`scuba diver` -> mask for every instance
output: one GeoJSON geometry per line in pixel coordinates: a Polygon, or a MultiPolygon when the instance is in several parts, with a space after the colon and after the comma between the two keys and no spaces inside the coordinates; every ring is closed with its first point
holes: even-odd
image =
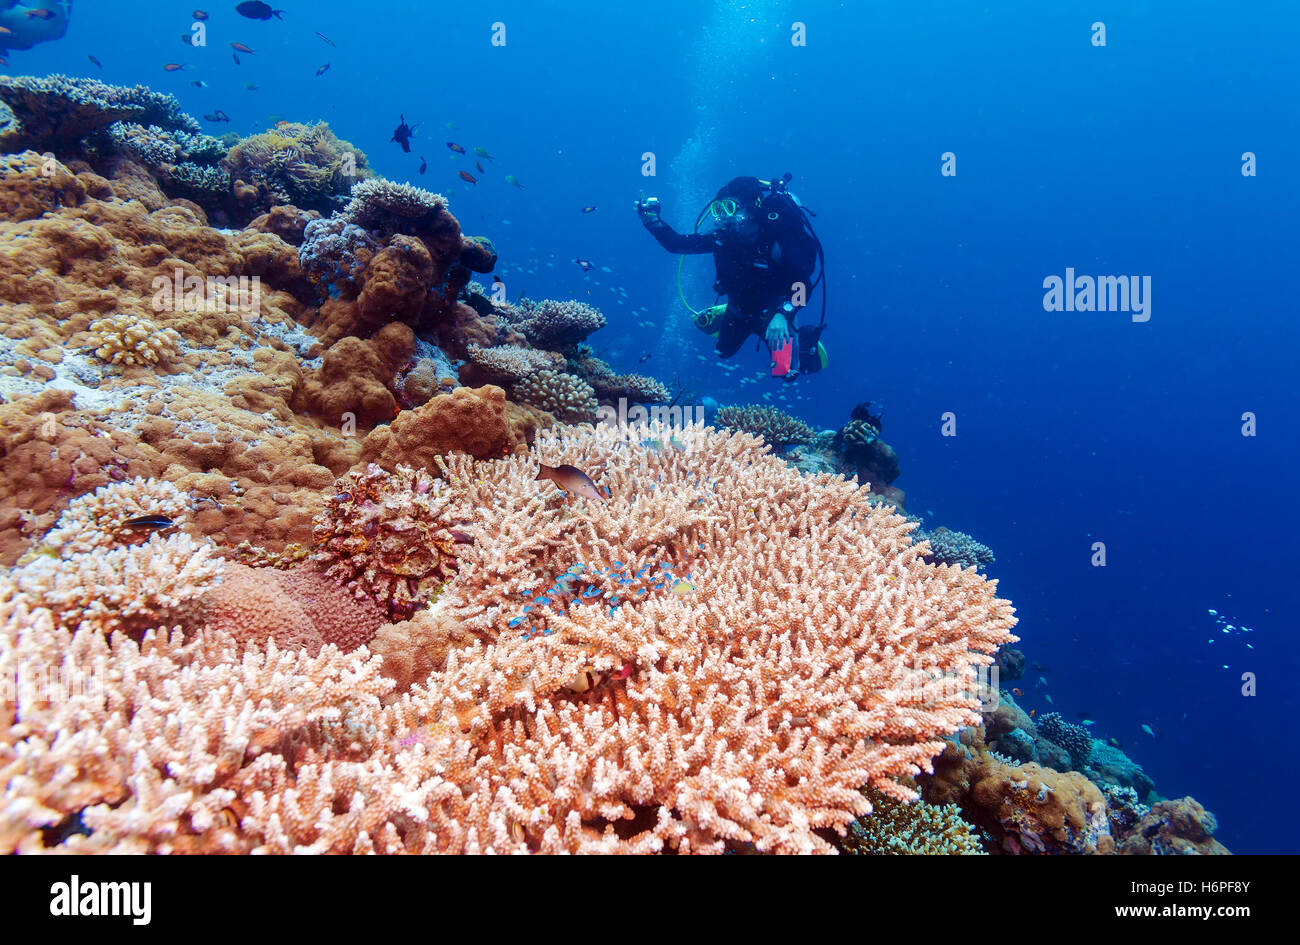
{"type": "MultiPolygon", "coordinates": [[[[808,219],[812,215],[786,187],[792,176],[788,174],[771,182],[752,177],[736,177],[725,185],[699,215],[692,234],[679,234],[661,218],[658,198],[640,198],[635,205],[643,224],[667,251],[682,255],[713,253],[716,271],[715,292],[728,300],[696,312],[687,302],[698,328],[717,336],[716,351],[721,358],[731,358],[751,335],[762,337],[772,355],[772,374],[792,382],[802,370],[809,374],[826,366],[826,352],[820,341],[825,318],[824,253],[808,219]],[[822,316],[818,325],[797,327],[795,321],[798,310],[817,285],[822,285],[822,316]]],[[[681,265],[679,261],[678,282],[680,294],[681,265]]]]}

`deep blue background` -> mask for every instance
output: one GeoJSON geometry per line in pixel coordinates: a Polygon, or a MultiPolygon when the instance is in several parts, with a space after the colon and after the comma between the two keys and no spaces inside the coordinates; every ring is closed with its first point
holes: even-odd
{"type": "MultiPolygon", "coordinates": [[[[1097,734],[1118,736],[1167,795],[1193,794],[1220,816],[1219,838],[1237,852],[1300,851],[1289,788],[1296,776],[1297,565],[1295,252],[1300,200],[1294,52],[1300,44],[1300,7],[1290,2],[1238,5],[1185,2],[926,3],[716,2],[469,4],[284,0],[286,19],[261,24],[236,17],[233,2],[209,6],[207,49],[181,45],[195,1],[78,2],[67,38],[10,58],[10,73],[64,72],[174,92],[193,115],[223,108],[243,135],[282,119],[326,120],[384,175],[444,191],[465,228],[495,240],[511,296],[583,298],[603,308],[611,325],[592,340],[621,369],[641,369],[732,403],[771,397],[819,426],[839,426],[859,399],[885,402],[885,437],[901,454],[909,509],[985,540],[999,555],[991,571],[1020,612],[1022,648],[1044,665],[1056,709],[1095,717],[1097,734]],[[675,299],[675,263],[639,227],[631,205],[639,189],[663,197],[667,219],[688,230],[701,205],[729,176],[791,171],[828,254],[830,371],[790,388],[759,378],[767,359],[748,348],[723,372],[675,299]],[[1041,280],[1072,265],[1080,274],[1148,274],[1153,280],[1152,320],[1136,325],[1123,313],[1045,313],[1041,280]],[[446,149],[448,139],[495,155],[477,186],[455,178],[474,161],[446,149]],[[411,156],[388,142],[400,111],[419,126],[411,156]],[[1209,607],[1256,631],[1227,637],[1216,631],[1209,607]],[[1259,696],[1240,695],[1240,673],[1259,673],[1259,696]],[[1242,412],[1258,414],[1259,436],[1240,436],[1242,412]],[[1089,565],[1092,541],[1107,543],[1107,567],[1089,565]],[[1240,175],[1241,153],[1258,154],[1259,176],[1240,175]],[[940,414],[956,413],[958,436],[939,436],[940,414]],[[807,23],[808,46],[791,46],[790,23],[807,23]],[[957,177],[939,175],[943,151],[957,153],[957,177]],[[641,177],[642,152],[657,154],[658,176],[641,177]],[[1107,24],[1107,47],[1090,45],[1093,21],[1107,24]],[[494,20],[506,23],[507,46],[489,45],[494,20]],[[229,41],[257,50],[233,64],[229,41]],[[573,257],[590,258],[597,270],[584,275],[573,257]]],[[[709,301],[710,265],[697,258],[686,269],[692,304],[709,301]]],[[[1030,685],[1027,705],[1052,709],[1030,685]]]]}

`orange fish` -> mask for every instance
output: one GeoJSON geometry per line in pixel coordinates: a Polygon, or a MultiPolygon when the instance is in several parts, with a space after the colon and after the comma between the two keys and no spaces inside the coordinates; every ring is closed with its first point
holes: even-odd
{"type": "Polygon", "coordinates": [[[13,31],[8,28],[0,25],[0,35],[11,35],[13,31]]]}
{"type": "Polygon", "coordinates": [[[579,496],[598,501],[605,501],[605,497],[598,491],[596,486],[586,474],[572,465],[561,465],[552,467],[539,463],[539,470],[534,481],[550,480],[560,489],[571,496],[579,496]]]}
{"type": "Polygon", "coordinates": [[[1018,688],[1013,688],[1012,692],[1014,696],[1019,697],[1023,695],[1022,691],[1018,688]]]}
{"type": "Polygon", "coordinates": [[[465,171],[459,171],[458,176],[463,180],[472,184],[476,184],[477,180],[474,176],[465,171]]]}
{"type": "Polygon", "coordinates": [[[26,11],[27,18],[38,18],[44,20],[48,20],[53,19],[56,15],[54,11],[44,8],[37,9],[26,11]]]}
{"type": "Polygon", "coordinates": [[[1031,709],[1029,713],[1029,717],[1031,718],[1035,717],[1036,713],[1036,709],[1031,709]]]}
{"type": "Polygon", "coordinates": [[[233,42],[229,44],[234,50],[248,54],[255,54],[253,50],[244,44],[237,42],[233,42]]]}
{"type": "Polygon", "coordinates": [[[485,170],[480,162],[476,160],[475,165],[477,170],[481,173],[485,173],[485,170]]]}
{"type": "Polygon", "coordinates": [[[462,154],[466,153],[464,148],[458,144],[453,142],[447,142],[446,146],[455,153],[462,154]]]}
{"type": "Polygon", "coordinates": [[[168,63],[163,66],[165,71],[172,72],[181,70],[185,68],[184,64],[168,63]]]}

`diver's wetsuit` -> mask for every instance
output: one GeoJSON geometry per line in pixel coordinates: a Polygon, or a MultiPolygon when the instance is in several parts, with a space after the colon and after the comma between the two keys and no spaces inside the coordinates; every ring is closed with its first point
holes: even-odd
{"type": "MultiPolygon", "coordinates": [[[[797,208],[785,197],[780,204],[768,197],[756,211],[757,235],[751,243],[734,232],[724,230],[714,234],[680,234],[657,215],[642,222],[663,247],[673,254],[713,254],[717,276],[714,286],[715,291],[728,297],[727,309],[718,328],[717,353],[724,358],[733,356],[752,333],[764,337],[769,321],[791,297],[793,283],[809,284],[816,262],[816,249],[807,236],[797,208]]],[[[790,335],[797,337],[792,315],[787,318],[790,335]]]]}

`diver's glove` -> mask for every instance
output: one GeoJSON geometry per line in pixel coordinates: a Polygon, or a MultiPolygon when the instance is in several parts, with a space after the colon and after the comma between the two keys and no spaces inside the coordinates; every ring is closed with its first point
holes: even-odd
{"type": "Polygon", "coordinates": [[[656,197],[647,197],[636,201],[636,208],[643,224],[648,227],[654,226],[661,222],[660,217],[660,200],[656,197]]]}
{"type": "Polygon", "coordinates": [[[768,347],[773,350],[783,347],[791,338],[789,325],[783,312],[778,311],[768,324],[765,336],[765,340],[768,347]]]}

